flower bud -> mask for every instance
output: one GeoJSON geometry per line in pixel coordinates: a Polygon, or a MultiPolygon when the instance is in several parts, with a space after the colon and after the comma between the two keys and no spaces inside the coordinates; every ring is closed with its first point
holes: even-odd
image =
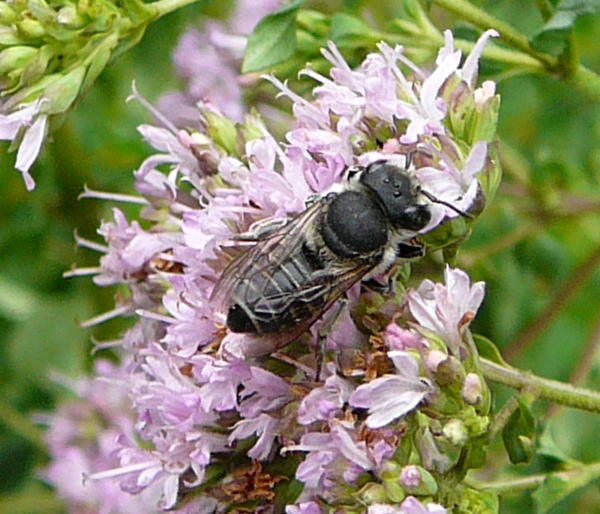
{"type": "MultiPolygon", "coordinates": [[[[448,385],[456,385],[461,384],[465,376],[465,372],[463,366],[455,357],[446,355],[442,352],[438,352],[443,354],[445,358],[438,361],[436,360],[442,358],[436,354],[429,358],[432,366],[435,365],[435,370],[432,370],[439,385],[443,386],[448,385]]],[[[432,350],[431,354],[436,350],[432,350]]]]}
{"type": "Polygon", "coordinates": [[[14,70],[23,69],[36,55],[39,49],[29,46],[12,46],[0,52],[0,75],[4,75],[14,70]]]}
{"type": "Polygon", "coordinates": [[[448,358],[447,354],[441,351],[437,350],[432,350],[426,355],[425,359],[425,363],[427,367],[431,372],[436,373],[440,364],[448,358]]]}
{"type": "Polygon", "coordinates": [[[396,503],[401,502],[405,496],[405,492],[402,486],[398,481],[394,480],[383,480],[382,482],[384,490],[389,501],[396,503]]]}
{"type": "Polygon", "coordinates": [[[452,419],[444,425],[443,429],[443,433],[446,438],[453,444],[458,446],[462,446],[467,442],[469,435],[466,427],[463,421],[456,419],[452,419]]]}
{"type": "Polygon", "coordinates": [[[67,5],[59,10],[56,19],[57,22],[69,28],[79,28],[84,25],[84,21],[77,11],[74,5],[67,5]]]}
{"type": "Polygon", "coordinates": [[[28,39],[37,39],[41,38],[46,34],[46,30],[39,21],[32,19],[26,18],[16,23],[19,33],[23,36],[28,39]]]}
{"type": "Polygon", "coordinates": [[[437,493],[438,487],[437,483],[432,475],[422,467],[414,465],[408,465],[403,468],[400,477],[400,482],[406,491],[411,494],[424,495],[432,495],[437,493]]]}
{"type": "Polygon", "coordinates": [[[229,153],[239,156],[237,136],[237,131],[234,122],[224,116],[220,112],[207,108],[204,109],[201,109],[202,114],[206,123],[206,129],[208,134],[213,140],[216,143],[229,153]]]}
{"type": "Polygon", "coordinates": [[[481,380],[477,374],[473,373],[468,373],[464,380],[463,385],[461,391],[462,398],[469,404],[474,405],[482,401],[482,385],[481,380]]]}
{"type": "Polygon", "coordinates": [[[7,25],[17,20],[18,16],[16,12],[5,2],[0,2],[0,24],[7,25]]]}
{"type": "Polygon", "coordinates": [[[388,499],[384,487],[380,484],[372,483],[368,483],[358,492],[359,496],[363,502],[367,505],[377,503],[386,503],[388,499]]]}

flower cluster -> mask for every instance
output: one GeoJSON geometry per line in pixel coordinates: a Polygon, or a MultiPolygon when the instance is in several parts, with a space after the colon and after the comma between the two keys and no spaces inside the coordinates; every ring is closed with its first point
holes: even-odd
{"type": "Polygon", "coordinates": [[[15,167],[22,173],[27,189],[32,190],[36,184],[28,171],[37,158],[46,137],[60,123],[61,118],[90,87],[112,57],[136,43],[142,35],[146,26],[158,13],[139,0],[131,0],[120,5],[108,0],[89,1],[85,0],[15,0],[2,3],[0,11],[0,87],[2,99],[0,103],[0,139],[12,141],[11,149],[18,149],[15,167]]]}
{"type": "Polygon", "coordinates": [[[199,101],[212,103],[219,106],[220,111],[233,120],[242,121],[244,110],[242,92],[243,80],[249,80],[238,75],[246,44],[246,36],[263,16],[280,6],[279,0],[267,0],[255,1],[241,0],[236,2],[234,10],[228,18],[226,24],[212,20],[206,21],[202,30],[192,27],[188,28],[181,37],[173,54],[173,58],[177,72],[186,83],[185,91],[170,91],[162,95],[158,102],[159,111],[166,113],[171,121],[179,126],[195,126],[199,120],[199,113],[195,103],[199,101]]]}
{"type": "MultiPolygon", "coordinates": [[[[448,31],[434,71],[429,74],[406,59],[401,50],[383,44],[356,69],[351,69],[333,44],[323,53],[333,64],[330,79],[307,69],[304,73],[320,82],[311,101],[300,97],[272,76],[268,78],[292,101],[296,124],[281,145],[256,115],[246,115],[242,124],[235,124],[210,105],[202,105],[199,130],[180,130],[154,110],[163,127],[141,126],[140,133],[159,152],[145,160],[134,174],[139,197],[113,195],[113,199],[143,203],[141,216],[152,223],[147,230],[115,209],[113,222],[104,223],[99,231],[107,246],[78,237],[78,243],[103,252],[98,269],[72,270],[70,276],[93,272],[98,285],[127,284],[131,295],[119,298],[115,309],[86,322],[88,326],[121,315],[135,316],[135,324],[117,341],[99,343],[99,347],[120,346],[127,357],[121,373],[131,401],[128,427],[110,421],[106,424],[119,433],[110,449],[92,450],[117,460],[89,458],[88,484],[113,481],[133,496],[161,492],[155,508],[191,512],[221,512],[235,507],[241,512],[268,512],[284,504],[288,513],[359,512],[440,513],[457,504],[456,490],[438,482],[452,467],[457,474],[477,464],[462,456],[484,440],[490,397],[477,365],[468,326],[483,299],[483,284],[471,284],[465,272],[447,267],[443,284],[426,281],[402,297],[387,298],[356,285],[347,292],[348,301],[337,317],[328,315],[287,347],[265,358],[256,337],[229,332],[224,315],[211,300],[213,287],[242,243],[233,238],[266,219],[284,219],[304,210],[306,200],[338,183],[346,167],[385,159],[407,167],[425,189],[445,203],[432,204],[433,217],[421,236],[438,233],[430,248],[451,244],[465,236],[446,229],[459,216],[447,203],[476,215],[493,193],[497,165],[490,150],[491,132],[478,132],[483,119],[490,119],[497,104],[490,83],[478,90],[474,86],[478,56],[491,31],[485,34],[463,64],[448,31]],[[321,338],[325,351],[314,357],[321,338]],[[303,486],[301,493],[291,480],[294,476],[303,486]]],[[[49,477],[62,493],[65,477],[49,473],[49,477]]],[[[55,446],[56,460],[76,442],[55,446]]],[[[124,512],[103,504],[98,511],[124,512]]],[[[88,197],[108,195],[86,190],[88,197]]]]}

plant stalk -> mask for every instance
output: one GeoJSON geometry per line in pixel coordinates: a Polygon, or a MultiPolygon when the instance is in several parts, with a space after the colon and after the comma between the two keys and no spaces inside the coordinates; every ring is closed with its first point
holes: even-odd
{"type": "Polygon", "coordinates": [[[495,382],[520,390],[526,387],[536,391],[538,398],[563,405],[596,413],[600,413],[600,393],[561,382],[536,376],[529,372],[510,367],[505,367],[482,357],[481,361],[481,368],[485,377],[495,382]]]}

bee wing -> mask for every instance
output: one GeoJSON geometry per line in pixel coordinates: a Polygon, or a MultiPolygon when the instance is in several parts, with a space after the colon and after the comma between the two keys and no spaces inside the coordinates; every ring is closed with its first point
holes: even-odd
{"type": "Polygon", "coordinates": [[[219,308],[227,308],[229,301],[237,283],[250,273],[261,272],[276,268],[287,258],[294,253],[303,242],[302,235],[320,211],[326,199],[321,199],[315,203],[284,225],[265,235],[261,238],[251,247],[236,257],[226,268],[213,289],[210,300],[219,308]]]}
{"type": "Polygon", "coordinates": [[[293,327],[287,329],[279,334],[271,336],[273,349],[278,349],[291,342],[312,326],[349,288],[367,274],[373,267],[373,263],[366,260],[344,267],[339,267],[329,272],[324,270],[314,274],[309,281],[292,293],[282,294],[265,298],[255,306],[257,312],[259,308],[269,317],[277,313],[278,309],[285,311],[291,303],[300,299],[311,304],[318,301],[320,308],[312,310],[311,315],[305,318],[293,327]]]}

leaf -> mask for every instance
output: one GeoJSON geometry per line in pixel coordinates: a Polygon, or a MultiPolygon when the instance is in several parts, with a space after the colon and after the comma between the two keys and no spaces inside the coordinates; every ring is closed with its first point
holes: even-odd
{"type": "Polygon", "coordinates": [[[260,71],[285,61],[293,56],[297,46],[296,31],[296,18],[297,12],[303,3],[303,0],[293,0],[292,2],[272,12],[260,20],[249,37],[242,67],[242,73],[260,71]]]}
{"type": "Polygon", "coordinates": [[[355,47],[360,45],[361,41],[365,43],[371,41],[369,34],[371,31],[370,27],[364,23],[361,19],[351,15],[343,13],[337,13],[332,17],[330,30],[328,37],[339,46],[350,46],[355,47]]]}
{"type": "Polygon", "coordinates": [[[600,0],[563,0],[559,2],[553,15],[545,24],[531,39],[530,43],[534,49],[554,55],[559,55],[565,49],[575,21],[578,16],[595,12],[600,9],[600,0]]]}
{"type": "Polygon", "coordinates": [[[502,435],[505,447],[508,453],[510,459],[513,464],[524,463],[529,462],[534,452],[535,447],[534,442],[536,427],[536,422],[528,406],[520,396],[518,399],[518,408],[514,411],[504,429],[502,435]]]}
{"type": "Polygon", "coordinates": [[[549,426],[546,427],[541,435],[540,434],[537,454],[561,464],[569,464],[571,467],[579,463],[576,460],[572,459],[566,455],[563,451],[556,443],[553,437],[549,426]]]}
{"type": "Polygon", "coordinates": [[[571,474],[563,473],[560,476],[556,475],[551,475],[540,485],[532,495],[537,508],[537,512],[541,514],[546,512],[553,506],[568,495],[577,490],[587,485],[592,481],[600,477],[600,466],[597,465],[585,466],[571,474]]]}
{"type": "Polygon", "coordinates": [[[479,352],[480,356],[505,367],[510,367],[502,357],[499,350],[495,344],[490,340],[483,336],[478,334],[473,334],[473,339],[479,352]]]}

